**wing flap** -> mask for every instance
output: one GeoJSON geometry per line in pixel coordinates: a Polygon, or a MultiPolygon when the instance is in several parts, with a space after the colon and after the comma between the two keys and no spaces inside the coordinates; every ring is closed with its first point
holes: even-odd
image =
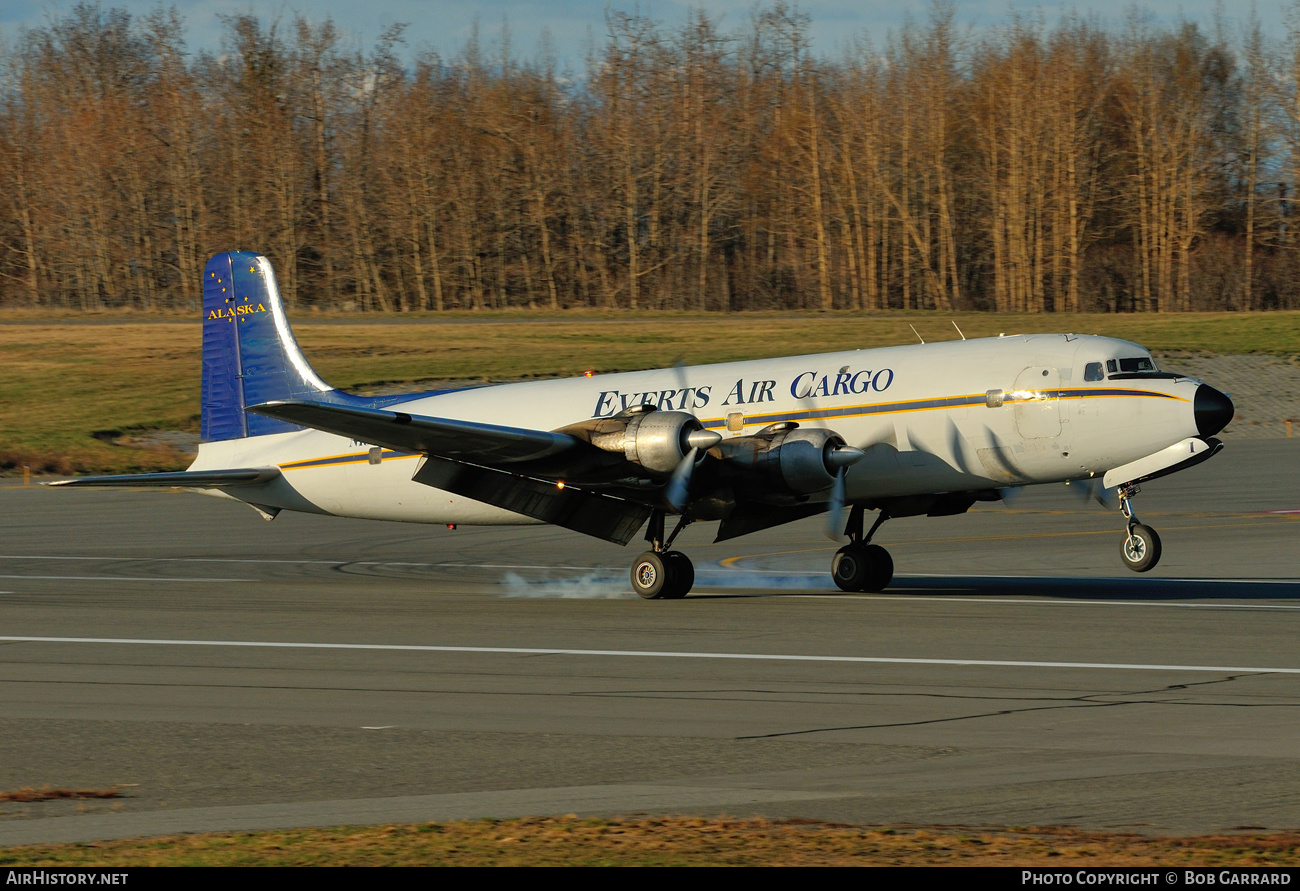
{"type": "Polygon", "coordinates": [[[811,503],[788,506],[744,505],[738,507],[720,523],[714,542],[721,542],[825,512],[827,508],[826,503],[811,503]]]}
{"type": "Polygon", "coordinates": [[[281,475],[278,467],[261,467],[212,470],[82,477],[45,483],[50,486],[111,487],[210,488],[220,488],[259,485],[281,475]]]}
{"type": "Polygon", "coordinates": [[[553,456],[579,445],[579,440],[567,434],[408,414],[404,412],[331,405],[299,400],[281,400],[248,407],[248,411],[383,447],[493,465],[530,461],[553,456]]]}
{"type": "Polygon", "coordinates": [[[413,477],[416,482],[509,510],[539,520],[622,545],[628,542],[650,515],[651,509],[645,505],[571,486],[560,488],[557,484],[499,470],[436,457],[428,457],[413,477]]]}

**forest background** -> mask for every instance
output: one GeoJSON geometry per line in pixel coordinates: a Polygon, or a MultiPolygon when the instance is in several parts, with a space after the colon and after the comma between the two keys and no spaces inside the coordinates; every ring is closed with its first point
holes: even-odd
{"type": "Polygon", "coordinates": [[[291,307],[351,311],[610,308],[702,310],[851,309],[1145,312],[1300,308],[1300,234],[1292,224],[1300,175],[1300,28],[1266,36],[1257,22],[1155,26],[1135,12],[1120,26],[1071,16],[1052,27],[1027,17],[975,34],[956,27],[952,7],[939,2],[927,19],[831,60],[810,45],[808,18],[783,2],[757,7],[745,25],[725,31],[702,10],[672,29],[641,15],[607,12],[605,32],[578,73],[514,57],[505,39],[487,49],[474,37],[452,59],[425,52],[403,63],[396,26],[366,51],[349,50],[332,22],[230,17],[221,53],[189,53],[174,9],[135,18],[123,10],[85,4],[0,46],[0,307],[196,309],[205,258],[236,247],[268,254],[291,307]]]}

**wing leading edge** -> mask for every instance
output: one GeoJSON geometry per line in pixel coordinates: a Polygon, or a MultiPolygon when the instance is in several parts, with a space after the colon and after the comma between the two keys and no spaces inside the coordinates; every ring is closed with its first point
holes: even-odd
{"type": "Polygon", "coordinates": [[[474,459],[472,463],[494,465],[528,462],[554,456],[577,447],[580,441],[567,434],[423,416],[388,410],[339,406],[301,400],[280,400],[249,407],[247,411],[392,449],[436,455],[454,460],[474,459]]]}

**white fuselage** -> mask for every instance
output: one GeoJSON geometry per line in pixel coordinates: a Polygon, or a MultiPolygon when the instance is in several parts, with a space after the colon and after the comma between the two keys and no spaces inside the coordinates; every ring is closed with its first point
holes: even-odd
{"type": "MultiPolygon", "coordinates": [[[[1085,380],[1085,367],[1113,359],[1149,356],[1142,347],[1115,339],[1068,335],[1022,335],[492,386],[421,397],[387,407],[412,414],[550,431],[644,403],[695,414],[705,426],[727,437],[753,434],[765,426],[784,421],[829,428],[868,453],[846,473],[848,501],[966,491],[1087,478],[1145,456],[1198,433],[1192,407],[1198,380],[1165,378],[1085,380]]],[[[422,456],[372,452],[369,445],[311,429],[204,444],[190,470],[278,465],[282,475],[264,487],[226,490],[231,496],[263,506],[355,517],[429,523],[522,524],[535,520],[411,481],[422,456]]]]}

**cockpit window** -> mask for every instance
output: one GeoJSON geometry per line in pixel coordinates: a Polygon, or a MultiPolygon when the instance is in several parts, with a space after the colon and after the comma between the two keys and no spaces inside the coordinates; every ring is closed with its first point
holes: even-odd
{"type": "Polygon", "coordinates": [[[1107,371],[1112,374],[1119,373],[1132,373],[1153,372],[1158,371],[1153,361],[1148,357],[1113,359],[1107,361],[1107,371]]]}
{"type": "Polygon", "coordinates": [[[1084,380],[1088,382],[1100,381],[1104,379],[1103,367],[1101,362],[1095,362],[1086,364],[1084,372],[1084,380]]]}
{"type": "Polygon", "coordinates": [[[1112,379],[1150,379],[1161,378],[1176,379],[1180,375],[1171,373],[1160,372],[1151,357],[1135,357],[1131,358],[1110,359],[1106,363],[1107,376],[1112,379]]]}

